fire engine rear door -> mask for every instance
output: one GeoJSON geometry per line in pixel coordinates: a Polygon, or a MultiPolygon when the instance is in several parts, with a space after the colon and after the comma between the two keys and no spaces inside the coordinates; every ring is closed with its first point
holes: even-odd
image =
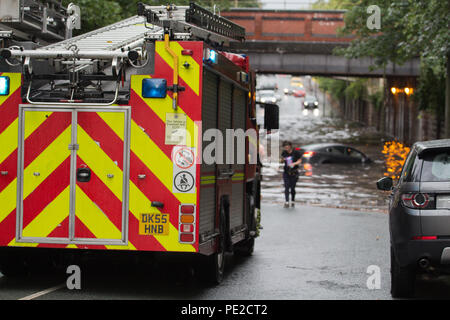
{"type": "Polygon", "coordinates": [[[68,147],[72,140],[72,112],[64,109],[54,110],[47,109],[25,108],[21,106],[19,114],[19,152],[17,226],[16,241],[23,240],[27,242],[40,243],[44,238],[51,242],[69,241],[70,192],[71,152],[68,147]]]}
{"type": "Polygon", "coordinates": [[[129,115],[127,110],[110,109],[103,111],[89,111],[77,110],[77,140],[75,196],[74,235],[74,241],[92,241],[103,244],[125,244],[127,240],[128,186],[128,170],[129,136],[128,131],[129,115]]]}

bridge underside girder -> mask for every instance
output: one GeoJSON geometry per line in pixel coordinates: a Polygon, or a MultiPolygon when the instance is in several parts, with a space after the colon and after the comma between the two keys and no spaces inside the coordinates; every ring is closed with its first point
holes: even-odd
{"type": "Polygon", "coordinates": [[[252,69],[260,73],[281,73],[307,75],[340,76],[369,77],[382,77],[383,75],[401,77],[418,77],[420,73],[420,62],[418,58],[408,61],[402,65],[389,63],[384,71],[382,68],[373,68],[374,62],[374,58],[368,58],[348,59],[344,57],[333,54],[333,49],[337,47],[342,47],[349,44],[323,43],[292,43],[257,41],[234,44],[233,51],[246,54],[249,56],[252,69]]]}

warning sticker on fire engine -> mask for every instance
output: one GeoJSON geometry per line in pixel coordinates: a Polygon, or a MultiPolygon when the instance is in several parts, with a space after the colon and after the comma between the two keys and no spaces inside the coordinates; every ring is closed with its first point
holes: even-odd
{"type": "Polygon", "coordinates": [[[176,113],[166,113],[166,117],[165,140],[165,145],[186,145],[186,125],[187,121],[186,118],[186,114],[176,113]]]}
{"type": "Polygon", "coordinates": [[[169,214],[159,213],[141,213],[139,221],[139,235],[169,235],[169,214]]]}
{"type": "Polygon", "coordinates": [[[196,167],[195,148],[180,146],[174,147],[172,152],[173,170],[173,185],[172,192],[177,193],[195,193],[196,171],[196,167]]]}
{"type": "Polygon", "coordinates": [[[178,192],[187,192],[191,191],[194,185],[194,178],[189,172],[185,171],[181,171],[175,176],[174,181],[174,186],[178,192]]]}
{"type": "Polygon", "coordinates": [[[185,170],[190,168],[194,163],[195,159],[194,157],[195,157],[194,153],[191,148],[185,147],[187,148],[179,148],[174,154],[175,159],[174,160],[174,164],[180,168],[181,169],[185,170]]]}

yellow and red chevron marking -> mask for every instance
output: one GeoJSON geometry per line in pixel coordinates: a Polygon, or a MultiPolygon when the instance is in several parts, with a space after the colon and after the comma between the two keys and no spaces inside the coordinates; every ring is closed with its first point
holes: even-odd
{"type": "MultiPolygon", "coordinates": [[[[70,152],[66,152],[71,133],[71,113],[61,112],[26,111],[25,116],[26,127],[33,126],[38,128],[25,140],[24,176],[23,237],[67,238],[68,233],[69,199],[70,181],[68,173],[70,172],[70,152]],[[33,124],[42,118],[46,119],[38,126],[33,124]],[[40,171],[40,177],[33,177],[33,172],[40,171]]],[[[101,117],[106,117],[112,126],[111,113],[105,112],[98,112],[79,119],[77,130],[78,134],[77,139],[80,147],[77,160],[78,164],[85,164],[93,171],[91,181],[86,184],[78,184],[76,188],[77,204],[75,227],[77,237],[108,239],[120,239],[122,194],[117,186],[122,186],[122,147],[112,148],[113,145],[123,145],[123,129],[121,135],[117,135],[101,117]],[[106,166],[120,182],[111,185],[103,171],[106,166]],[[113,159],[121,159],[116,164],[113,159]]],[[[108,245],[104,246],[92,245],[78,245],[78,247],[94,249],[117,249],[167,251],[195,251],[194,246],[178,244],[178,235],[172,224],[170,236],[139,236],[137,216],[142,212],[150,212],[157,209],[150,207],[150,201],[134,183],[130,180],[130,195],[129,242],[127,246],[108,245]]],[[[11,205],[1,209],[3,218],[0,224],[2,232],[0,245],[58,247],[63,247],[63,245],[31,243],[31,244],[15,242],[15,201],[11,201],[11,205]]],[[[16,192],[16,180],[5,189],[13,192],[1,193],[0,196],[8,195],[13,196],[16,192]]]]}
{"type": "MultiPolygon", "coordinates": [[[[201,91],[203,46],[202,42],[171,42],[171,48],[180,56],[180,80],[179,85],[185,87],[185,91],[180,93],[176,112],[172,106],[172,97],[170,93],[163,99],[142,98],[142,80],[149,77],[166,79],[168,87],[172,85],[173,69],[173,58],[167,53],[163,42],[156,42],[155,57],[155,74],[151,76],[147,75],[132,75],[131,80],[131,94],[130,105],[132,105],[131,142],[131,179],[141,173],[147,174],[148,180],[137,181],[136,185],[140,188],[149,199],[164,202],[163,212],[170,212],[170,221],[177,234],[178,218],[178,207],[182,203],[198,204],[199,196],[198,192],[190,194],[172,193],[173,175],[173,164],[171,158],[173,145],[165,145],[166,114],[175,112],[185,114],[187,119],[186,128],[191,138],[187,145],[193,147],[198,147],[198,141],[199,129],[194,122],[201,121],[201,91]],[[193,51],[193,56],[184,56],[180,54],[183,49],[189,49],[193,51]],[[185,62],[189,62],[190,67],[186,69],[181,65],[185,62]]],[[[196,188],[199,189],[200,173],[200,165],[197,164],[196,188]]],[[[198,243],[193,246],[198,251],[198,243]]],[[[133,196],[130,193],[130,204],[133,196]]]]}
{"type": "Polygon", "coordinates": [[[15,211],[17,162],[18,128],[18,106],[21,101],[20,96],[21,74],[13,73],[1,73],[0,75],[10,77],[10,94],[7,96],[0,96],[0,171],[7,172],[7,175],[0,175],[0,245],[6,245],[5,241],[10,235],[14,236],[16,223],[15,211]]]}

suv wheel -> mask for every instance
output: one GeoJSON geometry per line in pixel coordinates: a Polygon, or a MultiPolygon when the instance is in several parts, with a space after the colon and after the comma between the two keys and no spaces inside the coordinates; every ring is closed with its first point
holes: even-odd
{"type": "Polygon", "coordinates": [[[413,267],[401,267],[397,261],[395,257],[394,251],[391,246],[391,293],[392,297],[397,298],[409,298],[414,296],[415,283],[416,273],[413,267]]]}

